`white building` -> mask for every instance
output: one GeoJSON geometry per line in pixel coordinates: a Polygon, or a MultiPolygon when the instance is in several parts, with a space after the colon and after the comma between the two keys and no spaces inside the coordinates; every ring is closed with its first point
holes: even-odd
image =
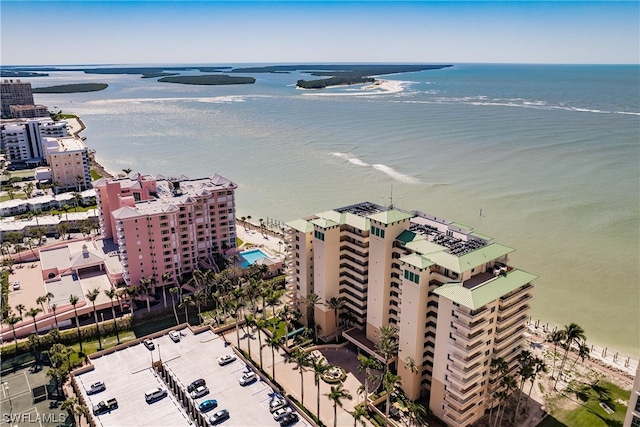
{"type": "Polygon", "coordinates": [[[56,122],[48,118],[43,118],[23,120],[15,120],[1,124],[1,134],[0,145],[2,149],[7,155],[10,162],[15,163],[24,163],[28,165],[39,165],[45,161],[45,157],[43,145],[45,137],[61,138],[68,136],[67,123],[63,121],[56,122]]]}
{"type": "Polygon", "coordinates": [[[60,189],[80,191],[91,187],[91,179],[89,151],[86,145],[81,139],[73,137],[66,137],[62,138],[44,138],[44,154],[51,171],[52,179],[56,193],[60,189]]]}

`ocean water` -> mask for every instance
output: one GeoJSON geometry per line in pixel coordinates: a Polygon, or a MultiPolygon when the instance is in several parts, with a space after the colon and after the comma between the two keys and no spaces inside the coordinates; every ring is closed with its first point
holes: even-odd
{"type": "Polygon", "coordinates": [[[584,328],[590,341],[637,357],[640,337],[639,245],[640,179],[640,95],[639,66],[511,65],[460,64],[447,69],[382,77],[395,82],[396,91],[364,90],[362,85],[316,92],[297,90],[293,85],[303,74],[255,74],[255,85],[201,87],[164,83],[131,75],[88,75],[78,72],[52,73],[49,77],[25,79],[37,87],[75,82],[101,82],[110,84],[103,92],[65,95],[35,94],[35,102],[81,116],[86,126],[87,145],[97,151],[97,160],[114,174],[127,167],[142,173],[197,177],[219,173],[238,184],[237,199],[238,216],[286,221],[316,212],[366,200],[405,208],[416,209],[468,225],[517,251],[510,257],[513,264],[538,276],[531,315],[555,326],[576,322],[584,328]]]}

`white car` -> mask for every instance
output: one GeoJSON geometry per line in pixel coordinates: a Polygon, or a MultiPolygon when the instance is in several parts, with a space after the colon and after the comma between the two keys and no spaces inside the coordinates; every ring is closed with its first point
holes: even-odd
{"type": "Polygon", "coordinates": [[[99,381],[90,385],[89,389],[87,389],[87,394],[92,395],[103,391],[106,390],[106,386],[105,386],[104,382],[99,381]]]}
{"type": "Polygon", "coordinates": [[[19,281],[14,281],[16,282],[13,282],[12,286],[13,290],[18,290],[20,289],[20,285],[19,281]]]}
{"type": "Polygon", "coordinates": [[[170,331],[169,334],[168,334],[172,341],[177,342],[179,342],[181,338],[181,336],[179,332],[177,331],[170,331]]]}
{"type": "Polygon", "coordinates": [[[286,401],[284,399],[280,398],[276,398],[269,403],[269,409],[271,413],[273,413],[282,408],[283,408],[288,405],[286,401]]]}
{"type": "Polygon", "coordinates": [[[272,413],[275,421],[280,421],[280,419],[284,417],[287,414],[289,414],[293,412],[292,408],[288,406],[281,408],[272,413]]]}
{"type": "Polygon", "coordinates": [[[239,378],[239,383],[241,386],[245,386],[257,381],[258,377],[257,376],[254,372],[247,372],[249,373],[244,373],[240,379],[239,378]]]}
{"type": "Polygon", "coordinates": [[[207,386],[201,386],[197,388],[190,394],[193,399],[194,399],[207,395],[209,392],[209,390],[207,386]]]}
{"type": "Polygon", "coordinates": [[[237,357],[236,356],[235,354],[227,354],[222,356],[217,359],[219,365],[222,366],[226,365],[235,361],[237,357]]]}

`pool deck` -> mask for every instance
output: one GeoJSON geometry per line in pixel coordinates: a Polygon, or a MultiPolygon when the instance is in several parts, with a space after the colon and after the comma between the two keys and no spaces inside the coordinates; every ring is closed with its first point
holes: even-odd
{"type": "Polygon", "coordinates": [[[270,250],[274,254],[284,256],[283,249],[284,251],[284,242],[280,239],[274,237],[270,235],[263,236],[258,230],[247,230],[241,224],[237,224],[236,229],[236,236],[243,241],[243,245],[237,249],[241,251],[252,249],[251,245],[264,249],[265,248],[270,250]],[[278,242],[282,242],[279,246],[278,242]]]}

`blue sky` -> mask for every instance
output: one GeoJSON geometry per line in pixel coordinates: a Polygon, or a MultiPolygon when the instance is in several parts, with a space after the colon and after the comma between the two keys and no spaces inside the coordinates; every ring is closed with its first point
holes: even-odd
{"type": "Polygon", "coordinates": [[[186,63],[192,64],[333,62],[506,63],[640,63],[640,1],[555,1],[551,2],[537,1],[413,1],[401,2],[367,1],[344,2],[338,1],[234,1],[25,1],[1,0],[1,39],[0,62],[6,65],[71,64],[186,63]]]}

